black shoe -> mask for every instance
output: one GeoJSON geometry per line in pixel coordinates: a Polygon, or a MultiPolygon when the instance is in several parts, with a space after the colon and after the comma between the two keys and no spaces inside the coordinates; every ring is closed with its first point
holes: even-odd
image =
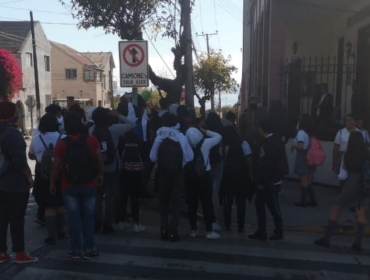
{"type": "Polygon", "coordinates": [[[83,259],[88,260],[90,260],[99,256],[99,252],[92,250],[87,250],[84,255],[83,258],[83,259]]]}
{"type": "Polygon", "coordinates": [[[330,248],[330,241],[325,239],[324,237],[323,237],[319,239],[314,242],[315,244],[315,245],[327,248],[330,248]]]}
{"type": "Polygon", "coordinates": [[[52,237],[49,237],[44,240],[44,242],[48,245],[52,245],[50,246],[56,245],[56,239],[52,237]]]}
{"type": "Polygon", "coordinates": [[[81,255],[80,251],[69,251],[69,256],[70,254],[71,258],[76,260],[77,259],[81,259],[81,255]]]}
{"type": "Polygon", "coordinates": [[[352,250],[357,253],[361,253],[362,251],[362,246],[363,245],[359,244],[356,243],[352,245],[352,250]]]}
{"type": "Polygon", "coordinates": [[[316,207],[318,206],[318,203],[316,201],[312,201],[308,203],[307,202],[307,206],[316,207]]]}
{"type": "Polygon", "coordinates": [[[169,241],[172,242],[176,242],[180,241],[180,239],[178,235],[170,235],[169,237],[169,241]]]}
{"type": "Polygon", "coordinates": [[[273,233],[273,235],[268,239],[272,241],[277,241],[282,240],[284,239],[283,234],[273,233]]]}
{"type": "Polygon", "coordinates": [[[114,227],[113,229],[112,225],[107,225],[103,226],[103,228],[102,233],[105,234],[110,234],[115,232],[114,227]]]}
{"type": "Polygon", "coordinates": [[[57,236],[58,241],[59,240],[63,240],[67,238],[66,237],[65,233],[58,233],[57,236]]]}
{"type": "Polygon", "coordinates": [[[162,231],[161,234],[161,240],[166,241],[170,240],[169,239],[169,236],[168,231],[162,231]]]}
{"type": "Polygon", "coordinates": [[[307,203],[300,202],[298,203],[293,204],[298,207],[306,208],[308,205],[307,203]]]}
{"type": "Polygon", "coordinates": [[[244,228],[238,228],[238,233],[243,234],[244,232],[244,228]]]}
{"type": "Polygon", "coordinates": [[[253,234],[248,236],[250,240],[251,239],[254,240],[267,241],[268,237],[267,239],[267,234],[264,232],[260,232],[258,231],[253,234]]]}

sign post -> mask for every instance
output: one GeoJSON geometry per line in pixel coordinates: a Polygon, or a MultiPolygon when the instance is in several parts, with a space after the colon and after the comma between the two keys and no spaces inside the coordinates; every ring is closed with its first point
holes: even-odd
{"type": "Polygon", "coordinates": [[[119,41],[120,65],[120,87],[129,87],[133,88],[133,104],[137,106],[137,87],[149,87],[148,55],[148,45],[147,41],[119,41]]]}
{"type": "Polygon", "coordinates": [[[25,103],[28,108],[30,112],[31,122],[31,130],[32,136],[34,131],[33,116],[33,108],[36,106],[37,102],[35,98],[31,95],[30,95],[25,102],[25,103]]]}

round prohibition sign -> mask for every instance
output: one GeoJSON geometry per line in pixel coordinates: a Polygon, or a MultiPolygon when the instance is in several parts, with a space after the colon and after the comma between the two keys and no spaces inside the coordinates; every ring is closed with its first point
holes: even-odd
{"type": "Polygon", "coordinates": [[[128,44],[123,51],[123,59],[127,65],[131,66],[132,67],[136,67],[142,64],[145,58],[145,53],[143,49],[140,45],[136,44],[128,44]],[[138,58],[138,54],[142,56],[140,56],[138,58]]]}

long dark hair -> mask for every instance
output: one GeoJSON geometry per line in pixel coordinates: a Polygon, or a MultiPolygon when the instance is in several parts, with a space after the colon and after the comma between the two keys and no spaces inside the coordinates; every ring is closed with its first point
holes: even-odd
{"type": "Polygon", "coordinates": [[[357,131],[352,133],[351,134],[349,138],[347,149],[346,154],[345,152],[344,160],[345,168],[350,172],[361,172],[364,164],[369,158],[369,152],[366,146],[362,133],[357,131]]]}
{"type": "Polygon", "coordinates": [[[206,128],[210,130],[218,133],[222,133],[223,126],[221,120],[220,116],[216,113],[214,112],[210,112],[207,116],[205,123],[206,128]]]}
{"type": "Polygon", "coordinates": [[[299,130],[303,130],[304,131],[311,137],[315,135],[315,124],[314,120],[310,115],[306,114],[305,114],[301,116],[299,123],[299,130]]]}

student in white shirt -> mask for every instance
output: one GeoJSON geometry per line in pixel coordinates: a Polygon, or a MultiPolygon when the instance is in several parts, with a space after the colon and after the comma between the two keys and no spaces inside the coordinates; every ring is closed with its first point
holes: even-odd
{"type": "Polygon", "coordinates": [[[49,245],[56,245],[56,238],[60,239],[64,239],[65,236],[64,231],[64,209],[62,196],[60,188],[55,195],[50,194],[50,183],[49,174],[45,174],[46,170],[42,168],[42,160],[44,152],[51,147],[54,149],[58,140],[65,137],[65,135],[61,135],[58,130],[59,124],[57,117],[51,113],[47,113],[40,119],[40,123],[38,129],[40,132],[39,136],[34,137],[30,145],[29,154],[29,158],[36,161],[35,180],[35,184],[33,192],[36,201],[40,206],[45,207],[45,218],[48,231],[48,236],[45,240],[45,243],[49,245]]]}
{"type": "Polygon", "coordinates": [[[312,185],[312,176],[315,170],[315,168],[307,164],[307,153],[309,149],[311,139],[314,135],[314,129],[315,125],[312,117],[306,114],[302,116],[299,122],[299,129],[297,135],[291,148],[292,152],[296,151],[296,157],[294,173],[298,175],[300,179],[301,185],[301,202],[294,204],[299,207],[317,206],[317,203],[314,189],[312,185]]]}
{"type": "MultiPolygon", "coordinates": [[[[356,127],[358,121],[356,117],[354,115],[350,114],[346,116],[346,127],[338,131],[334,140],[333,155],[332,170],[338,174],[339,174],[340,167],[342,160],[343,155],[344,155],[347,150],[348,141],[351,134],[352,133],[356,131],[360,131],[361,133],[361,130],[356,127]]],[[[344,187],[343,186],[343,181],[340,181],[340,188],[344,187]]]]}

